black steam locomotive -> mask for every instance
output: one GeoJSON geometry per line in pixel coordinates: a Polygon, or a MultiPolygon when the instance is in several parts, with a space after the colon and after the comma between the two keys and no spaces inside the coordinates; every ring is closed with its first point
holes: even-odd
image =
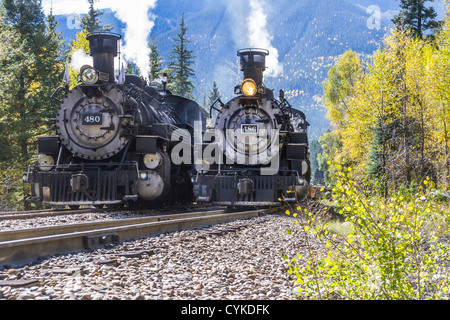
{"type": "Polygon", "coordinates": [[[182,163],[178,165],[174,164],[170,156],[172,148],[180,142],[180,137],[192,135],[195,121],[200,122],[204,128],[207,115],[199,105],[193,101],[173,95],[167,90],[159,90],[148,86],[140,77],[126,74],[124,81],[116,82],[114,75],[114,59],[118,54],[118,42],[122,36],[111,33],[94,33],[87,36],[90,47],[90,54],[93,58],[93,66],[83,66],[78,77],[81,84],[69,91],[67,86],[58,88],[52,97],[58,100],[59,105],[54,123],[56,127],[56,135],[38,137],[39,156],[35,165],[30,167],[23,179],[31,185],[31,195],[29,201],[46,203],[50,205],[77,207],[81,205],[118,205],[136,202],[167,203],[191,201],[193,196],[191,179],[193,172],[192,165],[182,163]],[[57,99],[58,94],[65,94],[61,101],[57,99]]]}
{"type": "Polygon", "coordinates": [[[244,76],[242,84],[235,87],[236,97],[225,104],[219,99],[211,106],[211,111],[216,110],[215,128],[207,130],[204,134],[202,143],[195,146],[197,174],[194,185],[194,192],[198,202],[211,202],[216,205],[237,206],[272,206],[281,205],[280,198],[290,201],[302,201],[308,194],[311,175],[309,156],[307,130],[308,124],[304,113],[293,108],[285,98],[282,89],[278,100],[274,98],[274,93],[263,85],[263,73],[266,67],[265,60],[269,52],[264,49],[242,49],[237,51],[244,76]]]}

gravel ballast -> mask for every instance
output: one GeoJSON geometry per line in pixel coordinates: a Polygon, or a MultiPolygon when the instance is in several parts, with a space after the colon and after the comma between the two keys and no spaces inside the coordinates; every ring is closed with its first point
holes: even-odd
{"type": "MultiPolygon", "coordinates": [[[[288,268],[280,252],[292,258],[299,253],[306,259],[305,232],[295,223],[296,219],[282,214],[273,214],[247,220],[242,220],[205,228],[165,234],[138,240],[124,242],[111,247],[46,258],[25,266],[0,269],[0,300],[112,300],[116,299],[123,300],[167,300],[189,299],[196,300],[291,300],[296,298],[295,277],[287,273],[288,268]],[[20,281],[25,284],[21,287],[14,287],[20,281]],[[293,230],[288,235],[286,230],[293,230]]],[[[318,251],[319,246],[313,244],[318,251]]]]}

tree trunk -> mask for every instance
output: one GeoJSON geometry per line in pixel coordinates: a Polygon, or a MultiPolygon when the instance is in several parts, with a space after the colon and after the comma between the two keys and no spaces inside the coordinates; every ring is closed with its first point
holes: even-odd
{"type": "Polygon", "coordinates": [[[410,162],[409,151],[409,126],[407,114],[406,98],[407,97],[403,98],[403,119],[404,133],[403,140],[404,138],[405,158],[405,172],[406,186],[409,187],[411,182],[410,162]]]}
{"type": "Polygon", "coordinates": [[[448,137],[447,132],[447,128],[446,117],[445,106],[443,106],[443,113],[444,117],[443,118],[444,130],[445,150],[445,157],[446,173],[444,181],[446,189],[447,187],[448,189],[450,182],[450,173],[449,156],[448,137]]]}

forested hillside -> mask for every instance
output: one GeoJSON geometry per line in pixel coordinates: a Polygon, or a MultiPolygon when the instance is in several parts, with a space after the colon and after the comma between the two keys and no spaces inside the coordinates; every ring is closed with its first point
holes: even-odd
{"type": "MultiPolygon", "coordinates": [[[[434,34],[415,29],[415,20],[411,19],[411,27],[392,30],[380,46],[369,59],[365,59],[352,50],[347,51],[330,70],[324,85],[324,105],[327,110],[327,118],[331,120],[333,130],[319,138],[324,151],[318,156],[320,166],[326,170],[330,168],[325,161],[351,165],[353,169],[352,175],[355,179],[373,182],[386,194],[391,190],[403,187],[418,186],[429,177],[446,190],[450,184],[450,132],[449,127],[450,117],[448,85],[450,80],[448,76],[449,64],[449,21],[447,17],[441,30],[434,34]]],[[[334,186],[337,176],[333,172],[328,171],[324,181],[334,186]]]]}

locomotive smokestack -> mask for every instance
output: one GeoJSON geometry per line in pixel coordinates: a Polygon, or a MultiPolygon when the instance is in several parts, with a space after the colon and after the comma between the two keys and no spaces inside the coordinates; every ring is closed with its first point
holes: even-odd
{"type": "Polygon", "coordinates": [[[118,53],[118,42],[121,38],[120,34],[110,33],[98,32],[89,34],[86,38],[89,42],[90,54],[93,58],[93,67],[98,71],[109,75],[109,82],[114,82],[114,59],[118,53]]]}
{"type": "Polygon", "coordinates": [[[247,48],[249,49],[242,49],[237,52],[237,54],[240,58],[240,67],[244,74],[244,79],[253,79],[259,87],[263,84],[263,73],[266,68],[266,56],[269,55],[269,50],[263,49],[247,48]]]}

